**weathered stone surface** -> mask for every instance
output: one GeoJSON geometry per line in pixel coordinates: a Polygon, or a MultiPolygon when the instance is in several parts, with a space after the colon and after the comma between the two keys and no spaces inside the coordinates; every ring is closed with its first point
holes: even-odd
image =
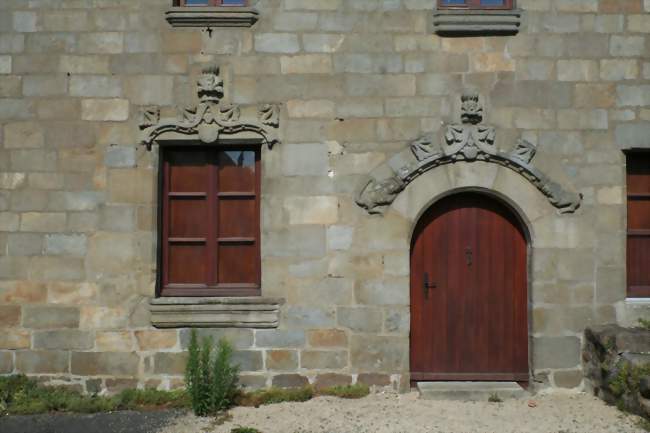
{"type": "Polygon", "coordinates": [[[301,352],[300,362],[301,368],[308,369],[340,369],[346,367],[348,363],[348,351],[342,351],[306,350],[301,352]]]}
{"type": "Polygon", "coordinates": [[[381,387],[388,386],[391,384],[390,375],[371,373],[362,373],[357,377],[357,382],[363,384],[370,386],[379,386],[381,387]]]}
{"type": "Polygon", "coordinates": [[[266,369],[276,371],[295,371],[298,367],[298,352],[294,350],[271,350],[266,352],[266,369]]]}
{"type": "Polygon", "coordinates": [[[299,43],[296,35],[283,33],[259,33],[255,35],[255,48],[257,52],[278,53],[295,53],[299,51],[299,43]]]}
{"type": "MultiPolygon", "coordinates": [[[[100,352],[72,352],[71,357],[71,374],[92,376],[99,375],[130,376],[136,376],[138,372],[138,367],[140,360],[139,356],[134,353],[100,352]]],[[[169,355],[171,354],[162,353],[158,355],[169,355]]]]}
{"type": "Polygon", "coordinates": [[[18,326],[21,321],[21,307],[18,305],[0,305],[0,327],[6,328],[18,326]]]}
{"type": "Polygon", "coordinates": [[[156,353],[154,356],[154,373],[159,374],[165,374],[179,376],[184,374],[188,356],[186,352],[180,353],[166,353],[156,353]]]}
{"type": "Polygon", "coordinates": [[[351,376],[347,375],[331,373],[325,374],[320,374],[316,376],[315,383],[315,389],[321,389],[338,386],[343,386],[350,385],[352,381],[351,376]]]}
{"type": "Polygon", "coordinates": [[[351,307],[339,307],[337,310],[337,318],[339,326],[347,328],[354,332],[358,332],[377,333],[381,331],[382,323],[382,314],[381,310],[374,308],[367,308],[363,307],[359,308],[351,307]]]}
{"type": "Polygon", "coordinates": [[[336,329],[324,329],[320,330],[308,330],[307,335],[309,345],[313,347],[346,347],[348,340],[347,335],[345,331],[336,329]]]}
{"type": "Polygon", "coordinates": [[[327,145],[322,143],[308,143],[304,144],[284,144],[282,150],[283,156],[282,160],[283,164],[283,174],[289,176],[323,176],[327,175],[329,166],[328,149],[327,145]]]}
{"type": "Polygon", "coordinates": [[[260,371],[263,370],[263,352],[256,350],[242,350],[233,352],[233,364],[238,365],[241,371],[250,372],[260,371]]]}
{"type": "Polygon", "coordinates": [[[0,351],[0,374],[8,374],[12,373],[14,368],[13,361],[13,352],[7,351],[0,351]]]}
{"type": "Polygon", "coordinates": [[[70,373],[70,352],[64,351],[17,351],[15,354],[15,367],[17,371],[26,374],[62,373],[70,373]]]}
{"type": "Polygon", "coordinates": [[[178,339],[178,332],[175,330],[158,330],[152,331],[143,330],[134,332],[140,351],[150,351],[172,349],[177,345],[178,339]]]}
{"type": "Polygon", "coordinates": [[[394,337],[388,337],[365,335],[352,335],[350,342],[350,362],[352,368],[367,372],[390,372],[401,371],[407,368],[408,348],[408,338],[394,337]]]}
{"type": "Polygon", "coordinates": [[[97,332],[95,337],[96,350],[103,352],[132,352],[134,349],[134,342],[131,332],[123,331],[107,331],[103,332],[97,332]]]}
{"type": "Polygon", "coordinates": [[[280,388],[296,388],[305,386],[309,384],[308,379],[304,376],[297,374],[282,374],[272,377],[272,386],[280,388]]]}
{"type": "Polygon", "coordinates": [[[85,256],[87,249],[87,240],[85,235],[62,235],[59,234],[55,235],[45,235],[45,254],[60,255],[85,256]]]}
{"type": "Polygon", "coordinates": [[[33,340],[33,349],[59,350],[88,350],[93,348],[94,344],[94,337],[92,333],[87,331],[71,330],[58,330],[54,331],[39,331],[34,333],[33,340]]]}
{"type": "Polygon", "coordinates": [[[289,347],[302,347],[305,343],[305,332],[301,330],[259,330],[255,332],[255,346],[258,347],[280,348],[289,347]]]}
{"type": "Polygon", "coordinates": [[[11,332],[3,333],[0,337],[0,349],[30,349],[30,334],[28,331],[20,330],[12,330],[11,332]]]}
{"type": "Polygon", "coordinates": [[[35,122],[20,122],[18,123],[9,123],[4,126],[4,147],[9,148],[36,148],[43,147],[44,143],[44,131],[41,125],[35,122]]]}
{"type": "Polygon", "coordinates": [[[89,121],[124,121],[129,119],[129,101],[122,99],[87,99],[82,101],[82,119],[89,121]]]}
{"type": "MultiPolygon", "coordinates": [[[[254,331],[251,329],[196,329],[197,335],[200,342],[204,337],[212,338],[215,343],[223,339],[227,340],[235,349],[247,349],[253,347],[254,335],[254,331]]],[[[191,329],[184,329],[180,331],[180,344],[183,349],[188,349],[191,336],[191,329]]]]}
{"type": "Polygon", "coordinates": [[[80,312],[78,308],[72,307],[42,306],[26,306],[23,310],[23,326],[28,328],[41,329],[68,328],[75,328],[79,326],[80,316],[80,312]]]}
{"type": "Polygon", "coordinates": [[[582,370],[570,370],[566,371],[555,371],[553,374],[553,379],[556,385],[557,386],[563,388],[577,388],[582,382],[583,378],[583,374],[582,370]]]}
{"type": "Polygon", "coordinates": [[[533,344],[534,364],[536,369],[555,368],[568,368],[577,366],[580,362],[580,339],[576,337],[541,337],[533,339],[533,344]]]}

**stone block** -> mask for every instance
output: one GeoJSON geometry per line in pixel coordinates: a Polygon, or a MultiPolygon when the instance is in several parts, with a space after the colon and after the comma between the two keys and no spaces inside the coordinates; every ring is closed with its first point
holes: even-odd
{"type": "Polygon", "coordinates": [[[42,280],[46,281],[50,280],[67,281],[79,281],[85,279],[85,273],[83,259],[78,257],[63,256],[59,257],[55,256],[35,256],[30,259],[29,266],[27,270],[29,278],[35,280],[42,280]]]}
{"type": "Polygon", "coordinates": [[[344,41],[346,36],[341,34],[303,34],[302,39],[303,47],[306,52],[331,53],[337,52],[340,48],[344,41]]]}
{"type": "Polygon", "coordinates": [[[347,375],[331,373],[325,374],[320,374],[316,376],[315,383],[315,388],[319,390],[322,389],[340,386],[346,386],[351,384],[352,380],[351,376],[347,375]]]}
{"type": "Polygon", "coordinates": [[[385,112],[388,117],[432,117],[440,115],[441,108],[441,104],[436,98],[419,98],[387,98],[385,101],[385,112]]]}
{"type": "Polygon", "coordinates": [[[310,100],[306,101],[296,100],[291,100],[287,102],[287,110],[290,118],[325,118],[332,119],[335,115],[335,104],[333,101],[323,100],[310,100]]]}
{"type": "Polygon", "coordinates": [[[11,350],[24,349],[30,349],[31,337],[29,331],[13,329],[12,330],[8,330],[0,334],[0,349],[7,349],[11,350]]]}
{"type": "Polygon", "coordinates": [[[325,227],[313,225],[311,226],[296,226],[288,230],[280,230],[269,232],[266,238],[267,245],[273,245],[272,249],[263,252],[263,256],[281,257],[294,256],[298,256],[303,258],[316,257],[324,257],[326,250],[325,227]]]}
{"type": "Polygon", "coordinates": [[[610,54],[615,57],[631,57],[642,56],[645,50],[645,38],[641,36],[613,35],[610,40],[610,54]]]}
{"type": "Polygon", "coordinates": [[[596,303],[605,305],[624,300],[626,296],[625,289],[625,269],[621,267],[611,267],[599,266],[596,271],[596,303]]]}
{"type": "Polygon", "coordinates": [[[160,34],[140,32],[131,32],[125,34],[124,46],[127,53],[143,53],[141,52],[155,53],[161,51],[161,39],[160,34]]]}
{"type": "Polygon", "coordinates": [[[125,205],[106,205],[101,208],[100,225],[101,229],[108,231],[127,232],[136,230],[136,210],[133,206],[125,205]]]}
{"type": "Polygon", "coordinates": [[[243,387],[246,390],[256,390],[263,389],[267,387],[267,377],[262,375],[246,374],[239,374],[239,385],[243,387]]]}
{"type": "Polygon", "coordinates": [[[126,78],[124,84],[124,94],[128,96],[130,102],[137,105],[147,105],[151,104],[160,105],[172,105],[174,96],[174,79],[172,76],[152,75],[144,75],[140,76],[134,76],[126,78]]]}
{"type": "Polygon", "coordinates": [[[271,350],[266,352],[266,369],[274,371],[294,371],[298,369],[298,352],[294,350],[271,350]]]}
{"type": "Polygon", "coordinates": [[[133,262],[136,256],[136,250],[133,236],[127,233],[98,232],[88,239],[88,243],[86,259],[86,267],[87,271],[90,276],[105,277],[108,275],[122,275],[124,269],[129,267],[133,262]]]}
{"type": "Polygon", "coordinates": [[[122,96],[122,87],[120,79],[112,76],[87,76],[72,76],[70,79],[70,87],[69,91],[71,96],[78,97],[103,98],[119,97],[122,96]]]}
{"type": "MultiPolygon", "coordinates": [[[[115,376],[137,376],[140,362],[140,358],[137,354],[133,353],[103,352],[72,352],[71,357],[71,373],[75,375],[88,376],[106,375],[115,376]]],[[[159,356],[166,356],[172,354],[160,353],[159,356]]],[[[164,374],[172,374],[165,371],[164,374]]]]}
{"type": "Polygon", "coordinates": [[[18,305],[0,305],[0,327],[4,328],[8,328],[12,327],[19,326],[21,321],[21,307],[18,305]]]}
{"type": "Polygon", "coordinates": [[[153,351],[171,349],[176,347],[178,340],[178,332],[175,330],[142,330],[133,332],[134,334],[140,351],[153,351]]]}
{"type": "MultiPolygon", "coordinates": [[[[415,96],[416,92],[416,81],[414,75],[400,74],[383,75],[377,74],[366,74],[362,75],[350,75],[346,77],[345,84],[345,89],[347,95],[354,96],[415,96]]],[[[431,93],[426,93],[426,89],[423,89],[426,95],[431,93]]]]}
{"type": "Polygon", "coordinates": [[[497,52],[490,52],[488,53],[477,53],[471,56],[470,55],[471,66],[473,71],[481,73],[515,71],[515,63],[507,53],[497,52]]]}
{"type": "Polygon", "coordinates": [[[104,199],[104,193],[92,191],[75,191],[71,192],[65,191],[59,191],[50,193],[50,200],[49,209],[56,211],[88,211],[95,210],[104,199]]]}
{"type": "Polygon", "coordinates": [[[334,68],[337,73],[373,73],[377,74],[396,73],[404,72],[404,67],[401,56],[397,54],[376,54],[342,53],[334,56],[334,68]]]}
{"type": "Polygon", "coordinates": [[[255,350],[242,350],[233,352],[233,364],[238,365],[241,371],[247,372],[262,371],[264,367],[263,366],[263,352],[255,350]]]}
{"type": "Polygon", "coordinates": [[[62,55],[59,60],[59,71],[63,73],[76,74],[107,74],[110,72],[109,67],[109,56],[93,55],[67,55],[62,55]]]}
{"type": "Polygon", "coordinates": [[[350,362],[353,369],[370,373],[384,372],[389,373],[394,373],[398,371],[403,371],[408,368],[408,338],[400,337],[374,336],[368,335],[352,335],[350,342],[350,362]]]}
{"type": "Polygon", "coordinates": [[[373,142],[377,140],[378,133],[377,122],[373,119],[345,119],[332,122],[330,122],[325,132],[325,136],[330,140],[334,140],[340,142],[373,142]]]}
{"type": "Polygon", "coordinates": [[[73,235],[54,234],[45,236],[45,253],[52,255],[61,255],[84,256],[87,250],[87,240],[86,235],[80,234],[73,235]]]}
{"type": "Polygon", "coordinates": [[[347,366],[348,362],[348,351],[334,351],[312,350],[303,350],[300,359],[301,368],[308,369],[341,369],[347,366]]]}
{"type": "MultiPolygon", "coordinates": [[[[251,329],[197,329],[196,332],[200,342],[204,337],[212,338],[216,345],[221,339],[227,340],[236,349],[247,349],[253,347],[254,335],[254,331],[251,329]]],[[[180,331],[180,338],[181,348],[188,349],[191,336],[191,329],[184,329],[180,331]]]]}
{"type": "Polygon", "coordinates": [[[606,130],[608,127],[608,114],[607,110],[601,109],[584,109],[580,110],[557,110],[558,128],[567,130],[585,129],[597,129],[606,130]]]}
{"type": "Polygon", "coordinates": [[[13,372],[14,368],[13,356],[13,352],[9,351],[0,351],[0,374],[9,374],[13,372]]]}
{"type": "Polygon", "coordinates": [[[38,303],[43,303],[47,302],[47,289],[45,284],[40,282],[26,281],[20,281],[18,282],[3,282],[0,286],[0,302],[3,303],[19,304],[38,303]]]}
{"type": "Polygon", "coordinates": [[[43,236],[39,234],[23,233],[10,233],[8,237],[7,246],[7,251],[8,255],[17,256],[28,256],[39,255],[43,253],[43,236]]]}
{"type": "MultiPolygon", "coordinates": [[[[8,119],[19,119],[32,118],[31,112],[31,102],[23,100],[16,99],[14,100],[5,100],[4,105],[0,110],[0,117],[8,119]]],[[[22,77],[18,76],[3,76],[0,82],[0,97],[6,98],[17,97],[21,97],[22,77]]]]}
{"type": "Polygon", "coordinates": [[[563,81],[594,81],[598,79],[599,73],[598,61],[586,60],[558,60],[557,67],[558,80],[563,81]]]}
{"type": "Polygon", "coordinates": [[[34,332],[33,341],[33,349],[58,350],[88,350],[93,348],[94,344],[94,334],[88,331],[72,330],[58,330],[54,331],[40,331],[34,332]]]}
{"type": "Polygon", "coordinates": [[[134,349],[133,338],[131,333],[127,331],[105,331],[103,332],[96,332],[96,350],[102,352],[132,352],[134,349]]]}
{"type": "Polygon", "coordinates": [[[122,99],[89,99],[85,100],[82,100],[82,119],[90,121],[126,121],[129,117],[129,101],[122,99]]]}
{"type": "Polygon", "coordinates": [[[23,77],[22,84],[24,96],[43,97],[66,95],[68,89],[68,81],[66,75],[33,75],[23,77]]]}
{"type": "Polygon", "coordinates": [[[179,376],[184,374],[188,356],[187,352],[177,353],[162,353],[154,353],[154,373],[159,374],[174,375],[179,376]]]}
{"type": "Polygon", "coordinates": [[[83,33],[79,35],[78,42],[78,52],[82,53],[99,54],[118,54],[123,52],[124,48],[124,34],[119,32],[102,32],[98,33],[83,33]]]}
{"type": "Polygon", "coordinates": [[[66,351],[17,351],[15,354],[16,371],[25,374],[45,374],[66,373],[70,373],[70,352],[66,351]]]}
{"type": "Polygon", "coordinates": [[[12,57],[9,55],[0,55],[0,74],[10,74],[12,71],[12,57]]]}
{"type": "Polygon", "coordinates": [[[30,173],[28,176],[28,183],[30,188],[47,190],[54,189],[62,189],[64,185],[64,175],[61,173],[30,173]]]}
{"type": "Polygon", "coordinates": [[[308,379],[304,376],[297,374],[281,374],[273,377],[272,380],[272,386],[279,388],[298,388],[303,387],[308,385],[309,383],[308,379]]]}
{"type": "Polygon", "coordinates": [[[566,336],[564,337],[539,337],[533,339],[533,364],[535,369],[549,369],[572,368],[580,365],[580,359],[581,343],[579,337],[566,336]]]}
{"type": "Polygon", "coordinates": [[[381,387],[390,386],[391,382],[390,376],[386,374],[368,373],[362,373],[357,377],[357,382],[369,386],[376,386],[381,387]]]}
{"type": "Polygon", "coordinates": [[[600,62],[600,79],[608,81],[616,81],[636,79],[639,75],[639,66],[637,60],[617,59],[602,59],[600,62]]]}
{"type": "Polygon", "coordinates": [[[305,332],[301,330],[276,330],[257,330],[255,333],[255,347],[282,348],[286,348],[303,347],[305,344],[305,332]]]}
{"type": "Polygon", "coordinates": [[[23,190],[21,191],[15,191],[11,194],[10,207],[11,210],[19,212],[30,211],[40,211],[45,210],[48,200],[47,193],[46,191],[32,190],[23,190]]]}
{"type": "Polygon", "coordinates": [[[346,347],[348,342],[347,335],[345,331],[337,329],[319,329],[317,330],[311,330],[307,331],[307,339],[310,346],[315,347],[329,348],[342,347],[346,347]]]}
{"type": "Polygon", "coordinates": [[[354,332],[380,333],[382,326],[382,314],[381,310],[375,308],[355,307],[338,307],[337,312],[337,317],[338,325],[349,329],[354,332]]]}
{"type": "Polygon", "coordinates": [[[85,282],[78,283],[56,282],[52,282],[47,285],[48,291],[48,302],[56,304],[74,304],[72,305],[86,304],[96,299],[98,292],[98,288],[96,284],[85,282]]]}
{"type": "Polygon", "coordinates": [[[383,104],[383,100],[379,98],[374,98],[370,97],[368,98],[358,98],[344,99],[336,103],[337,116],[344,118],[349,117],[380,117],[384,115],[383,104]]]}
{"type": "Polygon", "coordinates": [[[335,315],[333,310],[328,308],[322,308],[307,306],[288,306],[284,312],[284,322],[288,328],[303,329],[308,329],[329,327],[333,327],[335,324],[335,315]]]}
{"type": "Polygon", "coordinates": [[[384,313],[384,331],[390,333],[405,335],[408,335],[410,328],[410,308],[406,307],[399,308],[399,307],[386,309],[384,313]]]}
{"type": "Polygon", "coordinates": [[[583,370],[566,370],[564,371],[555,371],[553,374],[553,378],[555,385],[561,388],[569,388],[571,389],[579,387],[581,385],[583,378],[583,370]]]}
{"type": "Polygon", "coordinates": [[[284,206],[286,212],[289,218],[289,224],[293,225],[312,224],[330,225],[335,224],[338,220],[338,206],[339,208],[338,198],[330,196],[314,196],[310,197],[289,197],[285,199],[284,206]]]}
{"type": "Polygon", "coordinates": [[[626,106],[650,106],[650,85],[619,85],[617,88],[617,104],[619,107],[626,106]]]}
{"type": "Polygon", "coordinates": [[[613,84],[583,84],[581,83],[576,85],[575,92],[575,106],[579,108],[609,108],[614,106],[616,101],[615,94],[615,89],[613,84]]]}
{"type": "Polygon", "coordinates": [[[367,280],[362,282],[355,290],[355,297],[358,304],[367,305],[408,305],[409,301],[409,288],[408,278],[388,278],[373,280],[367,280]]]}
{"type": "Polygon", "coordinates": [[[620,149],[643,148],[650,148],[650,122],[644,123],[635,123],[619,125],[615,129],[616,143],[620,149]]]}
{"type": "Polygon", "coordinates": [[[39,148],[44,146],[44,131],[41,125],[35,122],[19,122],[17,123],[9,123],[4,126],[4,148],[11,148],[22,149],[27,148],[39,148]]]}
{"type": "Polygon", "coordinates": [[[35,329],[79,328],[80,316],[80,312],[79,308],[73,307],[45,306],[25,306],[23,309],[23,327],[35,329]]]}
{"type": "Polygon", "coordinates": [[[4,212],[0,212],[0,231],[9,232],[18,230],[19,225],[20,221],[20,216],[16,213],[4,212]]]}
{"type": "Polygon", "coordinates": [[[353,227],[345,226],[341,226],[335,225],[327,228],[327,244],[328,250],[348,250],[352,243],[352,239],[354,230],[353,227]]]}
{"type": "Polygon", "coordinates": [[[115,203],[149,204],[154,202],[156,179],[154,172],[150,170],[115,169],[109,171],[108,182],[109,201],[115,203]]]}
{"type": "Polygon", "coordinates": [[[255,50],[259,52],[270,53],[295,53],[299,51],[299,44],[297,35],[288,33],[256,33],[254,37],[254,42],[255,50]]]}
{"type": "Polygon", "coordinates": [[[305,54],[307,55],[287,56],[281,57],[281,72],[284,74],[328,74],[333,71],[332,60],[330,56],[325,54],[305,54]]]}

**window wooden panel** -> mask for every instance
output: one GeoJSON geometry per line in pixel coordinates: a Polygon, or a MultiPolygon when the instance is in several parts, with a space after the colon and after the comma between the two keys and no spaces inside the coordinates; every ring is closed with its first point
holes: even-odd
{"type": "Polygon", "coordinates": [[[173,0],[173,6],[195,7],[206,6],[247,6],[247,0],[173,0]]]}
{"type": "Polygon", "coordinates": [[[650,297],[650,152],[629,152],[627,156],[627,210],[628,214],[627,233],[627,292],[629,297],[650,297]]]}
{"type": "Polygon", "coordinates": [[[515,5],[513,0],[438,0],[438,8],[441,9],[513,9],[515,5]]]}
{"type": "Polygon", "coordinates": [[[161,231],[160,235],[161,251],[159,262],[159,295],[164,296],[251,296],[260,294],[260,173],[260,156],[259,147],[244,147],[180,149],[163,147],[161,161],[161,231]]]}

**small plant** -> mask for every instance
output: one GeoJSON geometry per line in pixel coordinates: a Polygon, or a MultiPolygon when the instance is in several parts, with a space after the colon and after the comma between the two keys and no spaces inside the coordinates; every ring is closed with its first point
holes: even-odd
{"type": "Polygon", "coordinates": [[[187,388],[193,411],[198,416],[214,415],[228,408],[233,404],[238,391],[237,386],[239,367],[232,364],[233,348],[225,339],[220,340],[215,349],[212,339],[206,336],[200,344],[195,330],[192,330],[189,348],[189,354],[185,375],[187,388]]]}
{"type": "Polygon", "coordinates": [[[643,418],[639,420],[636,423],[639,428],[642,429],[647,432],[650,432],[650,420],[644,419],[643,418]]]}
{"type": "Polygon", "coordinates": [[[638,322],[641,326],[643,328],[647,330],[650,330],[650,320],[641,318],[640,319],[639,317],[638,322]]]}
{"type": "Polygon", "coordinates": [[[238,427],[231,429],[231,433],[262,433],[261,431],[255,428],[251,427],[246,427],[238,426],[238,427]]]}
{"type": "Polygon", "coordinates": [[[322,389],[317,393],[320,395],[325,395],[348,399],[357,399],[365,397],[370,394],[370,390],[368,386],[363,384],[356,384],[354,385],[336,386],[322,389]]]}
{"type": "Polygon", "coordinates": [[[493,403],[502,403],[503,401],[499,396],[497,393],[491,393],[488,399],[488,402],[493,403]]]}
{"type": "Polygon", "coordinates": [[[253,406],[257,407],[261,405],[273,404],[285,402],[302,402],[310,400],[314,397],[314,390],[309,386],[301,388],[286,389],[274,388],[260,390],[249,393],[242,394],[239,399],[238,403],[243,406],[253,406]]]}

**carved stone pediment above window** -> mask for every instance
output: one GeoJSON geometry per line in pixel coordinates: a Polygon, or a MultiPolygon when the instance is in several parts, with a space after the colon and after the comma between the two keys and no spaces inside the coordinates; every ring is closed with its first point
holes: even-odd
{"type": "Polygon", "coordinates": [[[390,206],[397,196],[411,182],[420,175],[436,167],[461,161],[469,162],[484,161],[504,166],[520,174],[538,189],[560,213],[573,213],[578,209],[582,201],[582,197],[579,193],[570,191],[551,179],[531,163],[537,150],[535,145],[523,139],[517,141],[510,152],[501,152],[495,147],[496,131],[494,127],[481,124],[483,117],[483,109],[479,99],[479,95],[473,92],[462,94],[461,123],[448,125],[443,129],[444,133],[442,137],[432,134],[421,137],[410,144],[407,148],[391,157],[388,161],[371,171],[359,186],[355,202],[372,214],[381,214],[390,206]]]}
{"type": "Polygon", "coordinates": [[[166,12],[165,17],[172,27],[204,27],[211,28],[234,27],[252,27],[257,21],[259,17],[258,11],[250,7],[228,7],[224,6],[214,7],[184,7],[172,7],[166,12]]]}
{"type": "Polygon", "coordinates": [[[434,11],[433,18],[434,32],[442,36],[470,36],[499,35],[513,35],[518,33],[521,25],[522,10],[518,9],[502,10],[498,10],[478,9],[474,10],[460,9],[439,9],[434,11]]]}
{"type": "Polygon", "coordinates": [[[280,104],[262,104],[256,107],[249,107],[227,104],[222,101],[224,90],[218,67],[211,67],[204,70],[197,83],[198,105],[179,109],[176,118],[161,118],[159,106],[144,107],[140,115],[140,128],[142,132],[140,142],[150,150],[154,143],[172,142],[176,144],[187,142],[211,144],[223,139],[252,143],[258,142],[266,145],[270,148],[279,142],[277,135],[280,119],[280,104]]]}

